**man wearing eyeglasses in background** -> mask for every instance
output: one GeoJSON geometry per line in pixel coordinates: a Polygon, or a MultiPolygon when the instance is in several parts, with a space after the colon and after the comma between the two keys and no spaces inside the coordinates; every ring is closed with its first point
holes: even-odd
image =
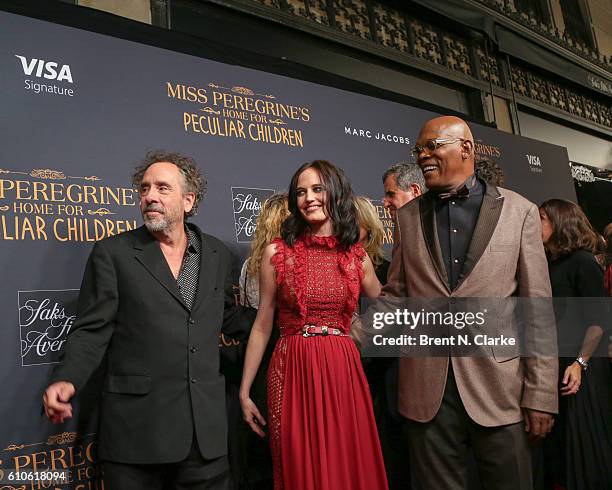
{"type": "MultiPolygon", "coordinates": [[[[421,130],[413,153],[430,191],[397,210],[394,250],[384,295],[400,297],[431,298],[465,298],[550,297],[551,291],[537,207],[516,193],[478,181],[474,174],[474,140],[468,125],[460,118],[445,116],[429,120],[421,130]]],[[[450,346],[440,357],[405,357],[400,360],[398,401],[399,412],[408,419],[407,432],[412,471],[425,490],[466,488],[468,455],[473,452],[484,489],[511,490],[532,488],[530,453],[528,441],[543,438],[550,431],[557,408],[557,362],[555,358],[523,358],[491,347],[491,355],[480,357],[453,357],[450,346]]]]}

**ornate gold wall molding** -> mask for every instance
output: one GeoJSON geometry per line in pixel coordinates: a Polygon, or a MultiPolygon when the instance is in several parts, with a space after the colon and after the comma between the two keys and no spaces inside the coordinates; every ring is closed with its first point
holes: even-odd
{"type": "MultiPolygon", "coordinates": [[[[406,11],[401,11],[374,0],[217,0],[222,4],[239,8],[244,11],[247,5],[258,6],[251,13],[280,21],[288,16],[296,18],[303,29],[308,30],[309,25],[317,27],[309,31],[320,35],[322,30],[335,40],[358,47],[420,69],[429,64],[432,68],[429,72],[484,90],[490,83],[494,88],[496,95],[510,99],[513,90],[517,97],[529,99],[533,103],[581,119],[590,125],[600,126],[609,131],[612,127],[611,98],[591,92],[569,82],[560,81],[556,75],[547,75],[512,60],[509,68],[504,57],[485,45],[485,38],[472,39],[445,28],[443,21],[435,25],[406,11]]],[[[555,38],[559,35],[552,24],[546,25],[538,23],[527,13],[517,11],[512,0],[473,0],[496,10],[542,34],[555,38]]],[[[610,60],[569,41],[568,46],[573,47],[573,51],[610,70],[610,60]]]]}
{"type": "Polygon", "coordinates": [[[572,38],[570,34],[564,30],[560,30],[555,24],[554,19],[551,15],[548,23],[543,23],[535,16],[533,11],[529,10],[520,10],[520,3],[517,3],[512,0],[472,0],[492,9],[510,19],[556,43],[557,45],[578,55],[594,63],[612,73],[612,59],[602,54],[597,50],[577,40],[572,38]]]}
{"type": "Polygon", "coordinates": [[[519,65],[512,65],[512,72],[513,87],[516,94],[531,99],[560,111],[608,128],[612,128],[612,108],[609,100],[604,101],[593,98],[590,94],[582,93],[569,84],[559,80],[545,77],[519,65]]]}

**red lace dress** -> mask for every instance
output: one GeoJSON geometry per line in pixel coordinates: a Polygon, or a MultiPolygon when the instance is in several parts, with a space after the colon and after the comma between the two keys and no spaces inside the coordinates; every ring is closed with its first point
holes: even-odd
{"type": "Polygon", "coordinates": [[[361,262],[366,255],[359,244],[346,251],[340,251],[335,237],[317,237],[306,235],[297,240],[292,248],[280,239],[275,240],[276,252],[272,259],[276,270],[277,292],[277,307],[276,322],[280,330],[280,337],[273,354],[268,373],[268,419],[274,467],[275,490],[376,490],[388,488],[369,390],[357,349],[349,336],[318,335],[305,338],[302,334],[303,325],[337,327],[344,335],[349,333],[352,313],[356,309],[363,274],[361,262]]]}

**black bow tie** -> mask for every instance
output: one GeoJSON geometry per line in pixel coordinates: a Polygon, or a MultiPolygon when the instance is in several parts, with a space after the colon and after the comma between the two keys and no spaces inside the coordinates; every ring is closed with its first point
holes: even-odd
{"type": "Polygon", "coordinates": [[[468,188],[465,184],[458,189],[455,189],[448,192],[444,192],[437,194],[438,199],[443,200],[456,199],[460,199],[464,200],[468,198],[470,194],[470,190],[468,188]]]}

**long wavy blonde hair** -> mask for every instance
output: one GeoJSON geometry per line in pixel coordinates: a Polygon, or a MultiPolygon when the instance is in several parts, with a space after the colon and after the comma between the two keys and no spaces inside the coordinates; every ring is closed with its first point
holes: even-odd
{"type": "Polygon", "coordinates": [[[384,259],[383,247],[384,229],[375,207],[367,197],[361,196],[355,197],[355,204],[357,211],[357,218],[359,225],[365,229],[367,233],[367,237],[363,246],[375,266],[380,265],[384,259]]]}
{"type": "Polygon", "coordinates": [[[269,197],[263,204],[256,224],[256,228],[251,245],[251,251],[248,260],[247,272],[251,275],[257,275],[259,272],[263,252],[266,246],[276,237],[280,237],[282,224],[289,214],[287,199],[287,193],[276,193],[269,197]]]}

